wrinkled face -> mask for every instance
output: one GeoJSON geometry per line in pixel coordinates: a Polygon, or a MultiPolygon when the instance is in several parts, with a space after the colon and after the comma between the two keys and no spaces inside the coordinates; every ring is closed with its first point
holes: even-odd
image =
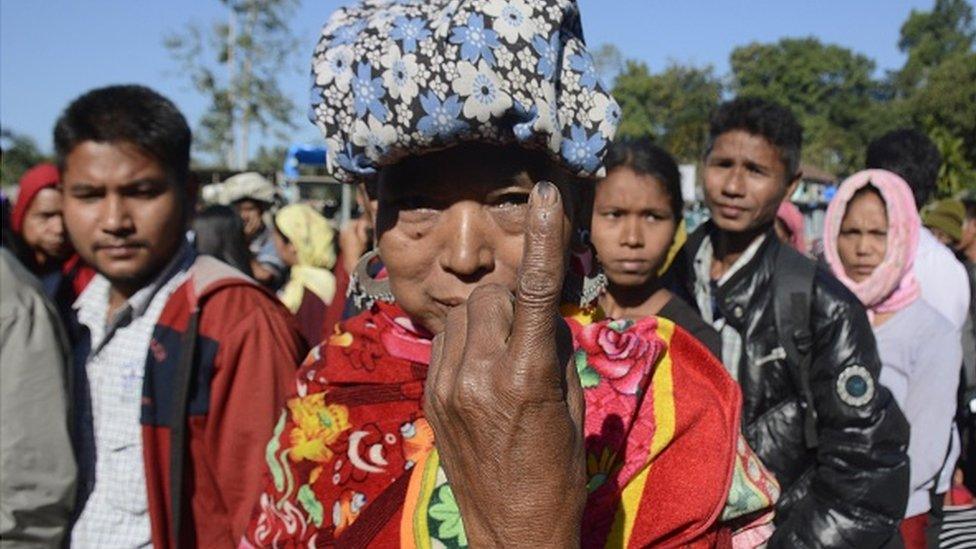
{"type": "Polygon", "coordinates": [[[264,224],[262,218],[264,209],[262,204],[256,201],[248,199],[245,199],[234,203],[235,208],[242,220],[244,227],[244,235],[249,242],[264,230],[264,224]]]}
{"type": "Polygon", "coordinates": [[[22,225],[22,236],[25,242],[31,249],[38,264],[42,267],[65,259],[70,253],[71,249],[65,233],[62,215],[62,197],[60,192],[53,188],[44,188],[36,194],[33,200],[28,207],[22,225]]]}
{"type": "Polygon", "coordinates": [[[186,193],[166,172],[156,160],[132,145],[85,141],[75,147],[66,158],[63,176],[65,224],[75,248],[81,257],[118,287],[137,289],[155,277],[177,251],[184,238],[187,212],[191,206],[186,201],[186,193]]]}
{"type": "Polygon", "coordinates": [[[860,282],[868,278],[881,263],[886,255],[888,225],[886,207],[880,195],[873,190],[857,194],[848,205],[840,228],[840,232],[837,240],[838,254],[847,276],[855,282],[860,282]]]}
{"type": "MultiPolygon", "coordinates": [[[[560,187],[567,212],[575,203],[566,175],[538,157],[515,149],[464,144],[445,151],[409,158],[380,172],[377,228],[379,252],[388,273],[392,291],[399,306],[416,321],[435,334],[443,331],[445,318],[449,310],[464,303],[475,287],[491,283],[501,285],[515,291],[517,273],[522,257],[529,194],[537,180],[548,179],[560,187]]],[[[570,229],[568,222],[564,241],[567,249],[570,229]]]]}
{"type": "Polygon", "coordinates": [[[591,239],[605,274],[611,283],[621,286],[637,286],[645,284],[654,278],[670,247],[677,225],[668,195],[662,183],[650,175],[639,174],[627,167],[620,167],[611,171],[596,187],[591,224],[591,239]]]}
{"type": "Polygon", "coordinates": [[[721,135],[714,141],[712,149],[704,161],[704,182],[705,200],[714,222],[721,230],[733,233],[759,232],[765,230],[774,220],[779,206],[783,199],[794,190],[799,175],[789,176],[776,148],[762,136],[754,135],[742,130],[732,130],[721,135]]]}

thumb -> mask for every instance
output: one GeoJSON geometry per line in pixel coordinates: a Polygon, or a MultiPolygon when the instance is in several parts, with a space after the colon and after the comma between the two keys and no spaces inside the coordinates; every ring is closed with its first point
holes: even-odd
{"type": "Polygon", "coordinates": [[[522,261],[518,274],[510,350],[517,352],[516,356],[536,356],[543,362],[551,363],[555,360],[554,347],[559,304],[564,276],[565,261],[564,244],[564,212],[559,190],[551,183],[543,181],[536,185],[530,197],[522,261]],[[538,352],[552,348],[553,357],[540,356],[538,352]]]}

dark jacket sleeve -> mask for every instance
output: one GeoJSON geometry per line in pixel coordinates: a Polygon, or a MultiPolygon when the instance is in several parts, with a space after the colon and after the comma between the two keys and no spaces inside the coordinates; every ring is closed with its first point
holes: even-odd
{"type": "Polygon", "coordinates": [[[207,446],[222,499],[229,512],[234,539],[241,538],[262,485],[264,466],[264,449],[273,432],[274,424],[289,392],[293,390],[295,370],[307,351],[305,343],[287,310],[255,288],[242,287],[222,291],[208,301],[201,319],[201,331],[214,329],[219,335],[220,346],[215,361],[214,377],[211,383],[211,404],[206,427],[207,446]]]}
{"type": "Polygon", "coordinates": [[[818,269],[812,303],[813,351],[810,380],[817,416],[817,464],[809,478],[799,481],[782,497],[789,498],[794,490],[809,489],[804,497],[794,505],[771,539],[769,547],[880,547],[893,535],[905,511],[909,488],[909,464],[906,452],[909,438],[909,424],[888,390],[878,382],[881,366],[873,333],[864,310],[854,296],[831,276],[818,269]]]}

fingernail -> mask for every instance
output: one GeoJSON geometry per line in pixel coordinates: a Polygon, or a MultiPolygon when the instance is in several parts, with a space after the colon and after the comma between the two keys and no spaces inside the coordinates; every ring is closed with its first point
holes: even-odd
{"type": "Polygon", "coordinates": [[[547,181],[541,181],[536,184],[536,190],[542,205],[549,205],[554,204],[558,195],[558,189],[551,183],[547,181]]]}

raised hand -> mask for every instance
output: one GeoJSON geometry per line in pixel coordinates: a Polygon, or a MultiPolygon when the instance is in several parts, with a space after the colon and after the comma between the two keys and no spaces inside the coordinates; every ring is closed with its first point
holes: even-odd
{"type": "Polygon", "coordinates": [[[435,339],[425,394],[425,412],[434,430],[441,462],[457,500],[468,539],[472,546],[578,546],[581,515],[586,500],[583,425],[583,397],[576,370],[570,360],[572,345],[570,333],[558,314],[565,264],[564,208],[557,187],[544,181],[535,186],[529,200],[523,257],[514,298],[508,289],[495,285],[480,286],[463,305],[449,312],[445,331],[435,339]]]}

